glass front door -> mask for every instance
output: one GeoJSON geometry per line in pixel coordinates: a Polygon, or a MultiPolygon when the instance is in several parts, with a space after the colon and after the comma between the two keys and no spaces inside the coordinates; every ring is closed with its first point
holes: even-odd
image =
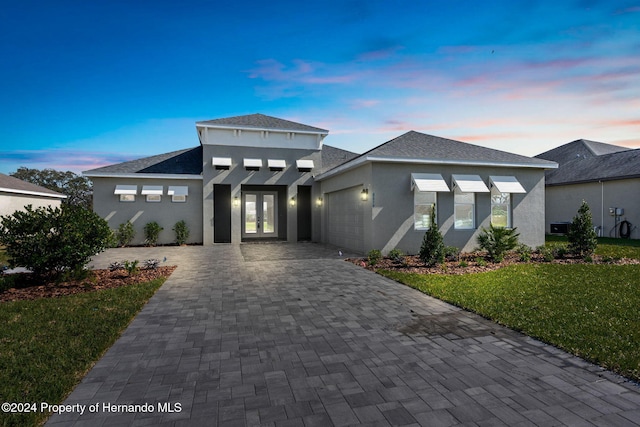
{"type": "Polygon", "coordinates": [[[243,193],[242,231],[243,237],[263,238],[264,237],[277,237],[277,192],[247,192],[243,193]]]}

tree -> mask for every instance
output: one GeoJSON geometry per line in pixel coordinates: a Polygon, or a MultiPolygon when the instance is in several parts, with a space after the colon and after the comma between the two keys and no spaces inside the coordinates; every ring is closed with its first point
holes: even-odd
{"type": "Polygon", "coordinates": [[[436,216],[435,203],[432,207],[431,222],[429,229],[425,233],[419,255],[420,259],[428,266],[433,266],[439,263],[443,263],[445,259],[445,246],[443,241],[443,237],[436,224],[435,217],[436,216]]]}
{"type": "Polygon", "coordinates": [[[37,275],[57,274],[67,271],[77,271],[84,267],[93,255],[106,249],[111,235],[107,222],[93,212],[82,207],[65,204],[61,208],[41,207],[34,210],[31,205],[25,207],[25,211],[17,211],[7,216],[0,216],[0,245],[5,245],[11,267],[19,266],[26,267],[37,275]]]}
{"type": "Polygon", "coordinates": [[[63,172],[52,169],[46,169],[40,170],[21,167],[18,170],[10,175],[21,180],[32,183],[63,194],[67,195],[67,199],[64,200],[64,203],[83,207],[87,209],[91,209],[93,192],[91,181],[85,177],[76,174],[70,171],[63,172]]]}
{"type": "Polygon", "coordinates": [[[569,243],[569,251],[577,256],[584,257],[590,256],[594,253],[598,243],[597,239],[597,235],[593,227],[591,211],[587,203],[583,200],[577,214],[573,219],[567,235],[569,243]]]}

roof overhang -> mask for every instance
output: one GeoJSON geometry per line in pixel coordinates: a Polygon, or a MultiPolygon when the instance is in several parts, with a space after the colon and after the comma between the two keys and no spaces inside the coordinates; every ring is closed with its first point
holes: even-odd
{"type": "Polygon", "coordinates": [[[277,159],[268,159],[267,161],[268,167],[270,170],[275,171],[281,171],[285,169],[286,167],[286,162],[285,160],[277,159]]]}
{"type": "Polygon", "coordinates": [[[538,163],[500,162],[470,160],[448,159],[403,158],[375,156],[367,156],[363,155],[336,167],[317,176],[315,179],[319,181],[351,169],[356,168],[364,164],[376,162],[383,163],[387,163],[425,165],[447,165],[470,166],[503,167],[508,168],[556,169],[559,166],[556,162],[545,161],[538,163]]]}
{"type": "Polygon", "coordinates": [[[320,135],[324,137],[328,135],[329,131],[319,131],[293,129],[279,128],[260,127],[237,125],[211,124],[203,122],[196,122],[196,128],[226,129],[233,130],[261,131],[284,133],[309,134],[320,135]]]}
{"type": "Polygon", "coordinates": [[[110,178],[143,179],[163,179],[186,180],[203,180],[202,175],[188,174],[155,174],[133,173],[104,173],[87,171],[82,173],[83,176],[90,178],[110,178]]]}
{"type": "Polygon", "coordinates": [[[27,195],[53,198],[66,199],[68,196],[62,194],[56,193],[57,194],[34,191],[24,190],[19,190],[17,189],[0,187],[0,192],[3,192],[23,195],[27,195]]]}
{"type": "Polygon", "coordinates": [[[137,195],[137,185],[116,185],[114,192],[115,195],[137,195]]]}

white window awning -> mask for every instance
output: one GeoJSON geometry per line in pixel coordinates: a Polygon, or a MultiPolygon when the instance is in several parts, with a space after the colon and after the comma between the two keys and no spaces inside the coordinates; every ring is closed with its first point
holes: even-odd
{"type": "Polygon", "coordinates": [[[170,186],[169,185],[167,194],[170,196],[188,196],[188,187],[186,186],[170,186]]]}
{"type": "Polygon", "coordinates": [[[440,174],[411,173],[411,190],[417,189],[420,192],[449,192],[450,190],[445,181],[440,174]]]}
{"type": "Polygon", "coordinates": [[[297,169],[301,170],[308,171],[312,170],[314,168],[314,164],[313,160],[309,159],[302,159],[300,160],[296,160],[296,165],[297,169]]]}
{"type": "Polygon", "coordinates": [[[232,160],[231,158],[223,157],[212,157],[212,165],[217,169],[222,169],[229,170],[232,164],[232,160]]]}
{"type": "Polygon", "coordinates": [[[137,193],[137,185],[116,185],[114,193],[116,195],[136,195],[137,193]]]}
{"type": "Polygon", "coordinates": [[[491,186],[495,186],[498,191],[502,193],[526,193],[526,191],[519,181],[513,176],[490,176],[490,182],[491,186]]]}
{"type": "Polygon", "coordinates": [[[162,195],[163,193],[163,186],[152,186],[144,185],[142,188],[141,194],[144,195],[162,195]]]}
{"type": "Polygon", "coordinates": [[[275,159],[268,159],[268,166],[270,170],[284,170],[286,166],[286,162],[285,160],[275,159]]]}
{"type": "Polygon", "coordinates": [[[452,175],[453,183],[454,188],[459,188],[459,191],[466,193],[477,193],[488,192],[490,191],[482,179],[477,175],[452,175]]]}
{"type": "Polygon", "coordinates": [[[257,170],[261,168],[263,164],[261,159],[247,158],[243,158],[243,163],[244,167],[248,170],[257,170]]]}

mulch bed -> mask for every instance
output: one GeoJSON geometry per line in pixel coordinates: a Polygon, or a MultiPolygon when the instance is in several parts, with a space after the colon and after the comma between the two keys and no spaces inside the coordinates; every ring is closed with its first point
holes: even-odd
{"type": "Polygon", "coordinates": [[[545,262],[541,254],[533,253],[529,262],[520,261],[519,256],[514,253],[507,254],[502,262],[496,263],[486,259],[486,253],[478,252],[460,254],[458,260],[447,261],[443,264],[427,268],[417,255],[408,255],[404,257],[403,262],[396,262],[389,258],[382,258],[374,267],[368,264],[367,258],[347,258],[346,260],[367,269],[372,271],[383,270],[389,270],[409,273],[428,274],[451,274],[456,275],[494,271],[509,265],[539,263],[572,264],[611,264],[615,265],[640,264],[640,260],[625,258],[610,260],[597,255],[592,256],[592,262],[587,262],[580,258],[571,258],[555,259],[550,262],[545,262]]]}
{"type": "Polygon", "coordinates": [[[154,269],[140,269],[138,273],[131,276],[123,269],[113,271],[101,269],[90,271],[87,279],[58,282],[53,280],[43,284],[43,278],[37,278],[29,273],[21,273],[16,275],[16,282],[21,286],[8,289],[0,293],[0,302],[5,302],[23,300],[33,300],[43,298],[50,298],[114,288],[147,282],[162,277],[169,277],[177,266],[165,266],[154,269]]]}

